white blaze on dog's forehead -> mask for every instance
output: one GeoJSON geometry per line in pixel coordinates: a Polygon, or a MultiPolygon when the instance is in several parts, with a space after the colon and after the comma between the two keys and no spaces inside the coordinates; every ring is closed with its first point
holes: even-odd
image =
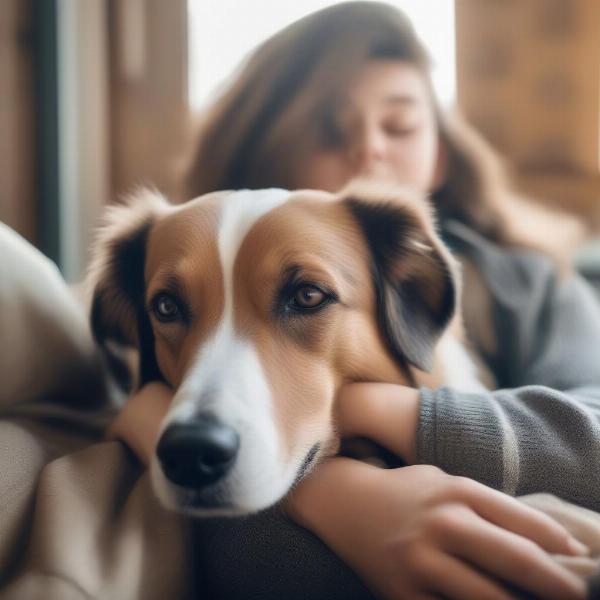
{"type": "MultiPolygon", "coordinates": [[[[279,189],[270,189],[257,191],[247,190],[235,192],[224,198],[219,222],[218,243],[225,287],[225,300],[226,308],[231,299],[233,280],[233,268],[238,251],[245,237],[254,224],[263,216],[289,199],[290,191],[279,189]]],[[[225,319],[233,315],[225,314],[225,319]]]]}

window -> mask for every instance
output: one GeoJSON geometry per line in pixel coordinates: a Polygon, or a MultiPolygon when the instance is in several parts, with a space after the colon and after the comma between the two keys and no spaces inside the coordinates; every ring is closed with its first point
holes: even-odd
{"type": "MultiPolygon", "coordinates": [[[[200,109],[235,70],[247,54],[261,42],[290,23],[310,13],[336,3],[326,0],[300,0],[296,2],[283,2],[276,0],[253,0],[243,3],[238,0],[188,0],[189,54],[189,101],[192,109],[200,109]]],[[[438,95],[445,105],[454,104],[455,97],[454,0],[397,0],[391,3],[404,11],[412,21],[418,33],[428,47],[434,63],[433,78],[438,95]]]]}

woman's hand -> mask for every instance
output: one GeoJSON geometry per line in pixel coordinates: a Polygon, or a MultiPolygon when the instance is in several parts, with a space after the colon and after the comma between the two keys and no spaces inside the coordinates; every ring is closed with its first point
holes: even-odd
{"type": "Polygon", "coordinates": [[[553,560],[549,553],[572,555],[583,554],[587,550],[554,520],[506,495],[469,479],[447,475],[436,467],[421,465],[391,470],[384,470],[350,459],[338,457],[327,461],[295,488],[286,501],[287,510],[295,520],[316,534],[356,571],[370,589],[379,596],[388,600],[408,600],[440,597],[459,600],[507,600],[512,597],[503,584],[514,586],[543,599],[566,600],[585,597],[585,583],[553,560]]]}
{"type": "Polygon", "coordinates": [[[388,383],[354,383],[342,387],[336,400],[336,423],[342,437],[362,436],[371,439],[403,459],[406,464],[414,464],[416,460],[416,432],[418,423],[420,402],[418,389],[388,383]]]}
{"type": "Polygon", "coordinates": [[[108,429],[106,435],[107,439],[119,439],[125,442],[134,452],[144,465],[148,465],[155,450],[161,424],[169,408],[173,395],[172,390],[163,384],[157,382],[153,382],[148,384],[131,396],[108,429]]]}

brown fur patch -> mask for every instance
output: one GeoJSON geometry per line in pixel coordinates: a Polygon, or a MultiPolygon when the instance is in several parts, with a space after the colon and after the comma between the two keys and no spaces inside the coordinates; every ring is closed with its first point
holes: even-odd
{"type": "Polygon", "coordinates": [[[215,194],[187,204],[157,222],[148,241],[146,268],[147,291],[145,304],[149,305],[153,297],[161,291],[176,292],[188,313],[187,323],[162,324],[155,318],[151,318],[156,341],[156,353],[159,366],[169,383],[175,387],[179,386],[191,362],[204,342],[216,328],[222,315],[224,304],[224,287],[216,236],[221,194],[215,194]]]}

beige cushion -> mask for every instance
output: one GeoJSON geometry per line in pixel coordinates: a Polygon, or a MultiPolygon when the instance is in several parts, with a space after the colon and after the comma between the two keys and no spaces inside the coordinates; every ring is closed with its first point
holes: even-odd
{"type": "Polygon", "coordinates": [[[85,312],[70,293],[56,266],[48,259],[7,226],[0,222],[0,382],[0,407],[16,402],[24,402],[38,397],[42,394],[61,392],[80,383],[82,376],[98,368],[98,360],[89,330],[85,312]]]}

